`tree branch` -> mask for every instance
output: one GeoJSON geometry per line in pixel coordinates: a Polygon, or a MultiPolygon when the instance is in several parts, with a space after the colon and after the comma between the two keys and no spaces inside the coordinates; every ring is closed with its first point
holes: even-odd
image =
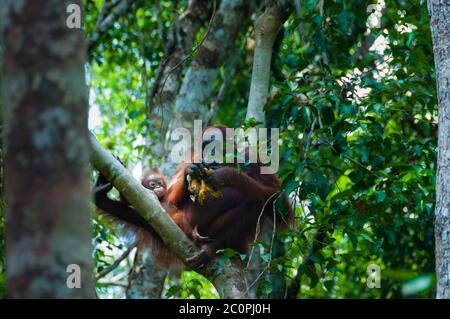
{"type": "Polygon", "coordinates": [[[116,187],[129,203],[133,205],[138,212],[152,225],[161,237],[165,244],[178,256],[184,261],[189,257],[193,255],[197,250],[189,239],[167,215],[156,196],[144,188],[131,174],[123,165],[101,146],[94,136],[91,133],[92,155],[91,160],[93,165],[98,170],[116,187]]]}
{"type": "Polygon", "coordinates": [[[156,105],[162,106],[168,102],[173,103],[179,88],[181,80],[180,75],[181,69],[174,75],[172,74],[186,57],[190,56],[194,53],[191,49],[193,43],[196,35],[201,26],[206,20],[211,8],[205,1],[197,0],[190,0],[187,4],[185,10],[179,19],[174,22],[166,48],[165,52],[166,58],[162,61],[154,82],[149,99],[148,109],[152,110],[155,102],[152,100],[159,95],[156,105]],[[167,81],[174,82],[169,85],[165,85],[167,81]],[[182,32],[176,31],[181,28],[182,32]]]}
{"type": "MultiPolygon", "coordinates": [[[[169,248],[181,261],[187,265],[186,259],[200,252],[178,226],[169,217],[162,207],[156,195],[144,188],[119,161],[102,147],[93,134],[90,134],[92,148],[91,161],[94,167],[108,179],[113,185],[125,198],[149,223],[160,236],[163,241],[169,248]]],[[[243,298],[247,297],[245,285],[245,277],[242,265],[238,260],[229,260],[221,267],[217,261],[213,261],[205,268],[197,271],[209,279],[216,288],[222,298],[243,298]]]]}
{"type": "MultiPolygon", "coordinates": [[[[86,46],[88,50],[89,55],[93,49],[97,44],[101,34],[111,27],[118,17],[122,15],[130,6],[135,0],[124,0],[120,3],[116,5],[114,0],[111,5],[111,7],[114,3],[114,8],[110,14],[100,21],[100,19],[98,19],[96,26],[90,36],[86,41],[86,46]]],[[[98,17],[102,17],[107,9],[106,4],[102,8],[98,17]]]]}
{"type": "MultiPolygon", "coordinates": [[[[145,153],[144,160],[144,171],[151,170],[159,170],[168,152],[164,145],[164,140],[168,129],[169,123],[173,117],[173,106],[181,85],[182,73],[181,68],[175,68],[191,51],[197,34],[200,28],[210,16],[212,5],[209,1],[201,0],[189,0],[186,5],[184,11],[179,18],[176,18],[170,31],[167,35],[167,42],[165,48],[165,58],[160,64],[153,81],[151,90],[147,99],[147,114],[154,127],[159,128],[155,130],[159,138],[153,139],[147,138],[147,149],[152,150],[152,159],[145,153]]],[[[171,175],[165,172],[167,176],[171,175]]]]}
{"type": "MultiPolygon", "coordinates": [[[[248,20],[249,16],[249,1],[239,0],[222,0],[217,10],[215,17],[212,22],[207,36],[199,47],[197,52],[186,71],[183,82],[175,102],[175,108],[174,117],[169,125],[169,130],[181,127],[191,130],[193,129],[194,120],[200,120],[206,124],[209,118],[209,103],[214,87],[215,82],[219,74],[219,68],[224,62],[235,42],[237,34],[243,27],[248,20]],[[242,23],[235,23],[239,21],[242,23]]],[[[161,167],[161,171],[170,176],[174,171],[176,166],[172,161],[170,156],[166,156],[166,161],[161,167]]],[[[166,145],[166,149],[169,150],[173,148],[175,142],[171,140],[167,134],[166,145]]]]}
{"type": "Polygon", "coordinates": [[[282,0],[270,1],[268,0],[265,12],[257,19],[255,27],[255,36],[256,36],[252,75],[246,119],[254,119],[258,122],[265,123],[265,113],[264,108],[269,92],[271,61],[273,46],[278,32],[289,15],[291,7],[288,0],[282,0]]]}
{"type": "Polygon", "coordinates": [[[126,258],[127,258],[131,251],[135,246],[136,245],[132,245],[126,249],[124,253],[123,253],[109,266],[104,269],[99,273],[97,275],[95,279],[98,281],[100,279],[105,276],[119,266],[120,263],[126,258]]]}

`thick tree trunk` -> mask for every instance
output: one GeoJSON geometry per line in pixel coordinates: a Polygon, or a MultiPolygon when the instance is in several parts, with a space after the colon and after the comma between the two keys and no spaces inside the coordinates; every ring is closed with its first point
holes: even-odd
{"type": "Polygon", "coordinates": [[[437,298],[450,298],[450,2],[441,0],[428,0],[428,5],[431,22],[431,27],[433,42],[433,48],[435,61],[439,116],[438,139],[438,155],[436,189],[435,231],[437,286],[437,298]]]}
{"type": "Polygon", "coordinates": [[[265,12],[257,19],[255,27],[255,49],[253,63],[252,77],[246,119],[248,120],[253,119],[263,124],[265,123],[265,116],[264,107],[266,103],[269,91],[271,63],[273,46],[278,32],[288,17],[290,8],[289,1],[285,0],[277,0],[275,1],[266,1],[267,5],[265,12]]]}
{"type": "Polygon", "coordinates": [[[159,267],[155,261],[150,247],[138,247],[133,265],[132,271],[130,273],[129,284],[125,294],[128,299],[160,299],[162,293],[167,272],[166,270],[159,267]]]}
{"type": "MultiPolygon", "coordinates": [[[[264,107],[266,103],[269,91],[272,53],[275,40],[279,31],[289,15],[291,7],[288,0],[277,0],[275,1],[266,1],[266,8],[263,14],[258,17],[255,27],[255,47],[252,74],[246,120],[254,119],[262,125],[266,124],[264,107]]],[[[262,265],[259,251],[256,248],[254,255],[247,267],[247,284],[249,288],[249,294],[251,298],[256,298],[256,293],[259,281],[263,278],[273,283],[274,290],[270,297],[277,298],[283,298],[284,296],[284,278],[266,273],[263,277],[260,272],[265,271],[265,265],[262,265]]],[[[272,229],[269,227],[265,227],[261,230],[261,234],[257,241],[271,242],[272,234],[272,229]]],[[[277,247],[277,251],[282,251],[281,247],[277,247]]]]}
{"type": "Polygon", "coordinates": [[[176,21],[169,35],[169,39],[166,50],[166,57],[161,66],[152,89],[148,107],[150,112],[149,116],[152,121],[156,137],[148,140],[147,146],[152,154],[144,159],[144,171],[150,170],[153,171],[159,170],[165,159],[167,154],[167,150],[164,146],[165,137],[170,123],[173,118],[175,101],[181,85],[181,76],[183,68],[183,64],[193,49],[193,45],[197,34],[200,29],[210,17],[212,4],[209,0],[191,0],[187,3],[186,8],[180,18],[176,21]]]}
{"type": "MultiPolygon", "coordinates": [[[[181,77],[184,61],[190,53],[196,36],[201,26],[210,18],[212,3],[207,0],[189,0],[183,13],[180,18],[176,20],[170,33],[166,49],[166,58],[160,68],[155,80],[149,101],[149,117],[154,127],[153,136],[147,139],[147,149],[151,150],[151,154],[145,154],[143,161],[143,173],[159,171],[167,154],[164,143],[169,124],[173,117],[174,105],[181,83],[181,77]]],[[[127,298],[134,299],[161,298],[161,294],[167,273],[166,269],[161,269],[154,261],[150,248],[139,246],[130,275],[129,284],[126,294],[127,298]]]]}
{"type": "MultiPolygon", "coordinates": [[[[101,147],[95,137],[91,136],[92,150],[92,163],[113,185],[126,199],[149,223],[160,236],[163,241],[169,248],[180,260],[186,264],[186,259],[192,256],[199,251],[183,232],[169,217],[162,207],[157,197],[146,189],[110,154],[101,147]]],[[[216,288],[222,298],[243,298],[247,297],[243,267],[236,261],[227,261],[223,266],[216,262],[212,262],[206,267],[199,272],[211,281],[216,288]]]]}
{"type": "MultiPolygon", "coordinates": [[[[196,35],[200,27],[207,19],[206,13],[211,13],[212,1],[190,0],[178,26],[182,33],[174,35],[176,45],[168,60],[162,69],[161,77],[157,81],[154,90],[156,94],[154,101],[160,108],[163,119],[162,135],[165,136],[169,127],[166,123],[170,123],[170,127],[191,127],[194,119],[193,114],[208,115],[208,100],[211,94],[214,82],[218,75],[218,68],[223,62],[225,54],[234,41],[241,21],[240,17],[244,16],[243,7],[243,1],[223,1],[218,11],[214,13],[212,25],[208,27],[206,37],[198,49],[186,75],[179,95],[182,66],[180,64],[185,58],[187,53],[191,50],[196,35]],[[173,116],[173,106],[176,100],[175,120],[173,116]],[[194,86],[197,90],[191,90],[194,86]]],[[[146,251],[137,255],[127,295],[142,298],[149,297],[156,298],[152,294],[161,292],[165,275],[164,271],[155,267],[150,254],[146,251]],[[141,284],[145,282],[151,282],[146,288],[141,284]]],[[[156,163],[164,174],[170,178],[177,166],[171,162],[168,154],[174,144],[169,140],[167,145],[162,142],[166,139],[161,138],[159,143],[150,142],[155,157],[167,161],[163,163],[156,163]]],[[[204,117],[205,122],[208,117],[204,117]]]]}
{"type": "Polygon", "coordinates": [[[88,171],[89,160],[87,126],[87,98],[83,65],[85,61],[82,29],[69,29],[66,25],[66,7],[71,4],[83,5],[81,0],[38,0],[34,1],[2,1],[0,28],[5,40],[3,99],[4,112],[5,182],[7,213],[6,217],[7,227],[6,237],[7,253],[7,295],[12,298],[93,298],[92,266],[92,234],[89,201],[90,194],[88,171]]]}
{"type": "MultiPolygon", "coordinates": [[[[247,5],[247,1],[241,0],[222,0],[219,7],[209,28],[208,33],[186,72],[180,91],[175,103],[175,116],[169,127],[169,132],[176,128],[185,128],[191,130],[193,129],[194,120],[202,120],[205,125],[209,122],[209,103],[214,86],[219,74],[219,68],[224,62],[230,49],[234,45],[237,33],[246,25],[248,14],[247,5]]],[[[170,156],[167,156],[166,161],[162,167],[162,171],[169,176],[175,171],[176,165],[171,161],[170,156]]],[[[166,149],[170,151],[175,143],[169,139],[166,145],[166,149]]]]}

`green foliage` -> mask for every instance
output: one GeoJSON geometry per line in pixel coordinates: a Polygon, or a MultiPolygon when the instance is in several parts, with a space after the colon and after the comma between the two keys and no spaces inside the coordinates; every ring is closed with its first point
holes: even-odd
{"type": "Polygon", "coordinates": [[[241,254],[238,252],[230,248],[225,248],[227,249],[221,249],[216,251],[216,252],[218,256],[218,261],[219,265],[223,266],[226,262],[233,258],[237,258],[243,261],[247,258],[247,255],[245,254],[241,254]]]}
{"type": "MultiPolygon", "coordinates": [[[[277,92],[266,108],[273,126],[283,126],[282,178],[284,186],[300,201],[297,208],[299,233],[292,240],[292,257],[301,256],[299,262],[289,261],[297,280],[304,276],[298,295],[302,297],[432,297],[435,291],[430,279],[420,280],[434,271],[434,257],[433,224],[437,115],[434,85],[432,52],[426,7],[402,1],[388,3],[383,13],[382,29],[370,29],[374,37],[384,36],[389,43],[382,53],[368,51],[363,58],[356,61],[351,57],[365,39],[362,34],[353,31],[365,24],[367,16],[358,12],[354,2],[336,1],[324,6],[324,17],[317,18],[317,11],[304,12],[308,17],[291,23],[285,32],[290,34],[284,39],[277,66],[283,69],[286,79],[276,84],[277,92]],[[382,282],[381,289],[368,289],[365,284],[367,264],[380,264],[382,282]],[[409,289],[406,280],[425,282],[419,285],[422,289],[409,289]],[[407,279],[391,275],[406,270],[412,275],[407,279]],[[413,24],[412,32],[402,32],[402,26],[413,24]],[[308,72],[298,74],[300,69],[308,65],[308,72]],[[316,242],[315,233],[322,234],[320,242],[316,242]]],[[[306,9],[310,9],[311,1],[307,1],[306,9]]]]}
{"type": "MultiPolygon", "coordinates": [[[[433,214],[435,198],[435,174],[437,115],[431,41],[425,1],[387,1],[382,13],[381,27],[367,29],[367,6],[374,1],[325,0],[322,15],[319,1],[303,0],[298,17],[293,14],[285,25],[284,38],[274,58],[271,98],[266,105],[268,127],[280,127],[280,175],[285,193],[290,197],[296,217],[291,228],[279,238],[284,244],[285,255],[276,255],[270,245],[258,244],[263,261],[270,261],[269,273],[287,277],[289,297],[310,298],[386,298],[434,296],[434,261],[433,214]],[[381,266],[381,289],[370,289],[366,287],[367,267],[370,263],[381,266]],[[368,50],[377,38],[375,50],[368,50]]],[[[152,152],[145,147],[145,138],[157,138],[154,123],[147,118],[145,79],[152,79],[164,56],[164,44],[158,31],[154,2],[140,1],[146,9],[130,10],[105,34],[92,54],[89,72],[92,105],[98,108],[104,117],[95,130],[100,140],[131,168],[152,152]]],[[[244,121],[250,81],[253,51],[247,44],[251,35],[243,32],[238,38],[235,69],[220,106],[215,122],[233,127],[250,127],[257,123],[244,121]]],[[[172,298],[209,298],[218,296],[209,282],[195,272],[184,272],[179,281],[170,279],[166,284],[166,296],[172,298]]],[[[109,225],[101,220],[96,225],[96,243],[119,243],[109,225]]],[[[94,27],[100,1],[86,1],[86,28],[89,32],[94,27]]],[[[170,28],[174,15],[173,1],[161,1],[163,25],[170,28]]],[[[97,272],[110,265],[112,258],[103,253],[103,244],[96,250],[97,272]]],[[[264,279],[258,289],[258,295],[268,295],[274,291],[274,284],[264,279]]],[[[230,258],[236,254],[226,250],[223,258],[230,258]]],[[[283,203],[277,203],[277,211],[284,212],[283,203]]],[[[224,68],[220,68],[221,77],[228,75],[224,68]]],[[[214,87],[221,87],[219,79],[214,87]]]]}
{"type": "Polygon", "coordinates": [[[193,299],[193,298],[198,299],[202,298],[213,299],[218,298],[218,294],[212,284],[202,276],[192,271],[185,271],[180,276],[179,280],[174,280],[173,278],[169,278],[168,282],[166,282],[167,289],[163,294],[166,298],[170,298],[193,299]]]}

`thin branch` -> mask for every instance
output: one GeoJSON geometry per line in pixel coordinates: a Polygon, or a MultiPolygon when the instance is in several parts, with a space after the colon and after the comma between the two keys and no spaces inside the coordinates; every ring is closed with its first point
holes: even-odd
{"type": "MultiPolygon", "coordinates": [[[[90,134],[91,150],[91,161],[94,167],[110,181],[113,185],[137,211],[143,218],[147,220],[154,230],[171,251],[183,262],[187,265],[187,259],[199,253],[199,249],[194,244],[169,216],[162,206],[155,194],[151,193],[140,184],[122,164],[100,145],[93,134],[90,134]]],[[[247,294],[245,288],[245,277],[242,264],[236,259],[226,261],[225,265],[221,265],[218,260],[213,260],[205,268],[195,270],[210,280],[218,291],[222,298],[246,298],[247,294]]]]}
{"type": "MultiPolygon", "coordinates": [[[[86,45],[89,55],[97,44],[99,39],[104,32],[112,26],[117,19],[119,17],[126,12],[126,11],[135,0],[122,0],[118,5],[116,0],[112,3],[115,4],[110,14],[105,17],[101,22],[97,20],[97,24],[90,36],[86,41],[86,45]]],[[[105,10],[107,9],[102,9],[105,10]]]]}
{"type": "Polygon", "coordinates": [[[98,281],[101,278],[105,276],[118,267],[121,262],[126,258],[127,258],[130,253],[134,247],[137,245],[131,245],[120,255],[118,259],[117,259],[109,266],[105,268],[100,272],[97,275],[95,279],[98,281]]]}
{"type": "MultiPolygon", "coordinates": [[[[198,0],[189,0],[183,13],[179,17],[177,9],[179,3],[175,2],[173,7],[174,21],[170,31],[167,36],[164,53],[165,57],[159,65],[158,69],[154,78],[147,105],[147,111],[150,117],[155,106],[153,105],[159,102],[158,106],[165,108],[169,107],[178,92],[180,81],[180,76],[181,72],[177,73],[176,83],[172,83],[168,91],[165,87],[161,89],[162,95],[159,101],[156,101],[162,82],[169,69],[173,65],[178,64],[183,58],[191,49],[196,35],[200,27],[209,15],[209,3],[198,0]],[[161,99],[165,99],[164,103],[161,105],[161,99]],[[206,12],[199,15],[198,12],[206,12]],[[169,97],[169,101],[165,100],[169,97]]],[[[172,75],[171,82],[175,80],[172,75]]],[[[161,110],[163,116],[165,110],[161,110]]],[[[160,128],[163,129],[163,124],[160,128]]]]}
{"type": "MultiPolygon", "coordinates": [[[[272,255],[273,247],[275,239],[276,231],[276,215],[275,204],[273,207],[273,226],[269,251],[269,254],[271,257],[263,269],[253,282],[247,287],[247,292],[249,292],[252,287],[256,284],[265,272],[269,269],[270,269],[272,259],[272,255]]],[[[278,199],[281,194],[281,192],[277,192],[271,196],[278,194],[278,199]]],[[[248,268],[248,263],[247,266],[248,268]]]]}
{"type": "Polygon", "coordinates": [[[117,0],[109,1],[105,0],[103,3],[98,15],[96,25],[94,29],[94,30],[98,30],[102,22],[109,13],[110,13],[111,9],[115,7],[121,0],[117,0]]]}
{"type": "Polygon", "coordinates": [[[101,185],[98,186],[93,188],[92,193],[94,194],[98,192],[102,192],[109,188],[110,187],[112,187],[112,184],[108,182],[108,183],[101,185]]]}
{"type": "Polygon", "coordinates": [[[109,286],[119,286],[124,288],[128,288],[128,283],[125,281],[112,281],[107,280],[103,281],[99,281],[98,284],[109,286]]]}
{"type": "Polygon", "coordinates": [[[207,29],[204,35],[201,40],[191,51],[188,55],[168,71],[167,70],[166,76],[160,88],[159,95],[159,105],[163,104],[162,103],[161,100],[162,92],[164,88],[165,84],[171,73],[184,63],[191,58],[203,43],[207,37],[210,31],[212,23],[214,20],[216,13],[216,0],[214,0],[213,5],[213,10],[211,18],[208,24],[207,29]]]}
{"type": "Polygon", "coordinates": [[[265,209],[267,205],[273,197],[281,194],[281,192],[277,192],[273,194],[265,201],[265,202],[262,208],[258,217],[257,222],[256,228],[255,235],[252,245],[252,248],[250,252],[249,257],[247,264],[247,268],[248,268],[253,255],[254,249],[254,247],[260,234],[261,228],[261,220],[264,213],[265,209]]]}

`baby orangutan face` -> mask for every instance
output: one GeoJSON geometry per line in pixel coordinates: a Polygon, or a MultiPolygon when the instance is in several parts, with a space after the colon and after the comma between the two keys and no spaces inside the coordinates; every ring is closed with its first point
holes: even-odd
{"type": "Polygon", "coordinates": [[[167,191],[167,186],[164,177],[161,176],[156,174],[152,174],[147,177],[146,177],[142,183],[144,187],[153,191],[157,196],[160,199],[164,197],[167,191]]]}

